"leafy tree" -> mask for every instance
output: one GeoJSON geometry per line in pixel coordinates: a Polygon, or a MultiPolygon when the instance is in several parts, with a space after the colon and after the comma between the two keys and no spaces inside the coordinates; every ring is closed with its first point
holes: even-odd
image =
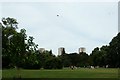
{"type": "Polygon", "coordinates": [[[62,58],[61,59],[64,67],[68,67],[73,66],[81,67],[88,66],[89,65],[88,61],[88,57],[90,57],[85,53],[83,52],[79,54],[76,53],[64,54],[58,57],[62,58]]]}
{"type": "Polygon", "coordinates": [[[88,54],[84,53],[86,52],[82,52],[78,55],[79,57],[79,59],[78,66],[83,67],[87,67],[89,65],[88,60],[89,57],[88,54]]]}
{"type": "Polygon", "coordinates": [[[104,67],[107,65],[110,67],[120,67],[120,33],[116,34],[118,35],[114,37],[109,44],[109,46],[104,46],[104,45],[100,48],[97,47],[95,48],[94,49],[90,55],[87,54],[83,52],[79,53],[81,54],[74,53],[66,54],[64,48],[61,55],[57,57],[56,56],[52,54],[52,50],[48,51],[47,50],[42,53],[41,54],[38,50],[38,45],[33,42],[34,38],[31,36],[27,37],[29,38],[27,39],[26,31],[25,29],[21,29],[20,32],[17,31],[18,27],[18,23],[16,19],[7,17],[9,18],[4,18],[2,19],[2,23],[0,23],[0,28],[2,28],[2,64],[3,68],[10,68],[14,67],[14,66],[23,68],[28,69],[39,69],[42,67],[46,69],[61,69],[64,67],[68,67],[71,65],[81,67],[88,66],[90,65],[104,67]]]}
{"type": "Polygon", "coordinates": [[[3,68],[6,67],[8,68],[9,66],[12,62],[11,63],[12,53],[13,53],[12,50],[12,44],[11,46],[12,42],[11,44],[11,39],[13,36],[14,35],[18,34],[17,33],[16,28],[17,30],[17,24],[18,24],[16,20],[12,18],[8,18],[10,17],[6,18],[3,18],[2,21],[1,26],[2,24],[2,60],[3,58],[2,62],[3,66],[2,64],[3,68]]]}
{"type": "MultiPolygon", "coordinates": [[[[7,18],[3,18],[2,21],[1,25],[2,27],[2,52],[3,50],[2,55],[2,60],[3,68],[7,68],[16,66],[17,67],[23,67],[23,63],[24,64],[31,61],[33,59],[34,60],[36,61],[35,53],[38,45],[36,45],[33,41],[34,38],[30,36],[28,40],[27,39],[26,31],[25,29],[21,29],[20,32],[17,32],[18,26],[17,27],[18,23],[17,20],[13,18],[9,18],[9,17],[7,18]],[[31,59],[31,60],[26,60],[27,57],[30,57],[27,59],[31,59]],[[26,42],[27,40],[27,44],[26,42]],[[31,57],[32,55],[32,58],[31,57]]],[[[35,63],[34,61],[33,64],[30,65],[36,64],[35,63]]]]}
{"type": "Polygon", "coordinates": [[[44,69],[62,69],[63,65],[62,66],[62,62],[60,58],[54,57],[55,58],[50,58],[45,61],[44,69]]]}
{"type": "Polygon", "coordinates": [[[77,53],[71,53],[67,56],[69,56],[71,63],[71,65],[76,66],[77,66],[77,64],[80,58],[79,57],[77,53]]]}
{"type": "Polygon", "coordinates": [[[108,54],[109,46],[105,45],[107,46],[102,46],[100,49],[100,57],[99,55],[100,59],[100,63],[99,66],[104,66],[105,68],[107,64],[108,66],[108,55],[107,57],[108,54]]]}
{"type": "Polygon", "coordinates": [[[25,61],[23,65],[21,66],[25,69],[40,69],[42,65],[41,64],[41,63],[38,58],[36,54],[33,53],[33,54],[28,55],[25,59],[25,61]]]}
{"type": "Polygon", "coordinates": [[[68,55],[69,54],[63,54],[59,56],[58,56],[62,61],[63,67],[69,67],[71,64],[71,60],[68,55]]]}
{"type": "Polygon", "coordinates": [[[39,60],[41,61],[41,63],[42,66],[43,68],[46,63],[46,61],[50,59],[55,57],[56,56],[52,54],[51,50],[49,51],[45,50],[47,51],[45,51],[42,53],[36,54],[39,56],[39,60]]]}
{"type": "Polygon", "coordinates": [[[38,47],[38,45],[36,45],[33,41],[34,38],[31,36],[30,35],[27,41],[27,47],[26,45],[27,52],[28,50],[31,54],[31,52],[35,52],[38,47]]]}
{"type": "Polygon", "coordinates": [[[97,66],[99,65],[99,54],[100,52],[98,47],[96,47],[92,52],[92,54],[90,54],[90,57],[92,61],[92,64],[90,65],[97,66]]]}
{"type": "Polygon", "coordinates": [[[109,63],[109,67],[120,67],[120,61],[119,63],[120,59],[120,31],[117,35],[117,36],[114,37],[109,44],[109,46],[108,55],[107,55],[109,59],[108,61],[109,63]]]}

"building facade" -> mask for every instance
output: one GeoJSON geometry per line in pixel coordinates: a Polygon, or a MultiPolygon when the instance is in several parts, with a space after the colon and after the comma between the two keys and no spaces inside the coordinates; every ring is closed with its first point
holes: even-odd
{"type": "Polygon", "coordinates": [[[58,47],[58,55],[61,55],[65,53],[65,48],[64,47],[60,47],[59,49],[58,47]]]}
{"type": "Polygon", "coordinates": [[[39,52],[42,53],[45,51],[45,48],[39,48],[39,52]]]}
{"type": "Polygon", "coordinates": [[[78,53],[85,52],[86,52],[86,48],[82,47],[81,46],[78,50],[78,53]]]}

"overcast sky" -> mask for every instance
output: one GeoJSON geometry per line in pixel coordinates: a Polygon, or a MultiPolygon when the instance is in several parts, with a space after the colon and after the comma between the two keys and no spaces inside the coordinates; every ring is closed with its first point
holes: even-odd
{"type": "Polygon", "coordinates": [[[19,30],[23,28],[26,29],[27,33],[28,36],[32,36],[35,38],[34,41],[35,43],[39,45],[39,48],[45,48],[48,50],[52,49],[54,54],[58,55],[58,48],[61,47],[65,47],[65,49],[67,53],[74,52],[78,52],[78,48],[81,47],[85,47],[88,54],[90,54],[95,47],[100,47],[103,45],[108,45],[112,38],[117,35],[118,31],[118,3],[116,2],[70,2],[72,3],[66,2],[57,2],[59,3],[53,2],[36,2],[38,3],[33,2],[29,3],[30,2],[23,2],[21,3],[0,3],[1,8],[0,9],[0,19],[3,17],[11,17],[17,19],[18,23],[19,30]]]}

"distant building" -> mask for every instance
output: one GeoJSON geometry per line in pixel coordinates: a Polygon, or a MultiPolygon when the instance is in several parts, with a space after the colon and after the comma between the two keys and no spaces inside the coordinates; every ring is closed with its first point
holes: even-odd
{"type": "Polygon", "coordinates": [[[45,48],[39,48],[39,52],[42,53],[45,51],[45,48]]]}
{"type": "Polygon", "coordinates": [[[65,48],[64,47],[60,47],[59,49],[58,47],[58,55],[61,55],[65,53],[65,48]]]}
{"type": "Polygon", "coordinates": [[[78,50],[78,53],[85,52],[86,52],[86,49],[84,47],[80,47],[78,50]]]}

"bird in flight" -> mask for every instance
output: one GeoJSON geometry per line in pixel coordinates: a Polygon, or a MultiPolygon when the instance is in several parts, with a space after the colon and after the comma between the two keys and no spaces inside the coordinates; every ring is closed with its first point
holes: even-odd
{"type": "Polygon", "coordinates": [[[59,17],[58,13],[57,16],[58,17],[59,17]]]}

